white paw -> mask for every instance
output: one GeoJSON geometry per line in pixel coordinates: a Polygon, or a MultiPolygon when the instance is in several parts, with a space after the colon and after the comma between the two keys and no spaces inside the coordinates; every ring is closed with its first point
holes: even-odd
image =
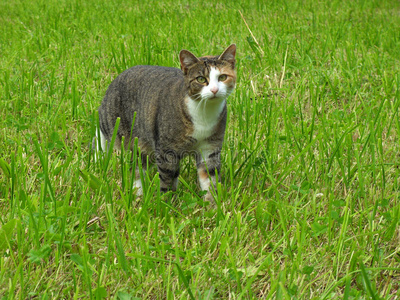
{"type": "Polygon", "coordinates": [[[137,179],[133,184],[133,189],[136,189],[136,194],[137,196],[141,196],[143,195],[143,191],[142,184],[140,179],[137,179]]]}
{"type": "Polygon", "coordinates": [[[213,195],[209,190],[206,195],[204,197],[204,201],[210,202],[211,203],[215,203],[215,200],[213,195]]]}

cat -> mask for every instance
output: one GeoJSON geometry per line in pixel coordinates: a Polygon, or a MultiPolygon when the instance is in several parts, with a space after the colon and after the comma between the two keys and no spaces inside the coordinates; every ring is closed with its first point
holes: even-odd
{"type": "MultiPolygon", "coordinates": [[[[224,138],[227,118],[227,108],[226,101],[228,97],[234,90],[236,82],[236,72],[235,65],[236,45],[232,43],[221,55],[198,57],[186,50],[181,50],[179,54],[181,69],[169,67],[137,65],[123,72],[110,84],[99,108],[100,140],[97,147],[106,152],[106,145],[110,143],[118,116],[120,121],[114,146],[117,149],[121,147],[122,136],[126,138],[124,148],[130,147],[133,151],[133,142],[128,145],[128,141],[137,137],[140,150],[143,170],[147,167],[147,158],[158,167],[161,192],[175,191],[177,187],[180,168],[179,162],[184,156],[192,154],[195,156],[199,182],[202,190],[207,191],[205,201],[214,201],[211,185],[216,185],[216,172],[220,173],[221,165],[220,156],[224,138]],[[137,117],[132,125],[135,111],[137,117]]],[[[138,167],[134,186],[138,195],[142,194],[142,185],[138,167]]]]}

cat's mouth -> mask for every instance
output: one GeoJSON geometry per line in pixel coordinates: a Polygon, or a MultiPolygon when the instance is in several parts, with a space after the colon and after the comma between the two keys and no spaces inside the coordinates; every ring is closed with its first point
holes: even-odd
{"type": "Polygon", "coordinates": [[[214,94],[212,95],[211,95],[207,98],[210,100],[220,99],[224,97],[222,95],[214,94]]]}
{"type": "Polygon", "coordinates": [[[224,98],[224,95],[212,94],[214,95],[209,95],[201,97],[196,97],[196,99],[194,100],[201,101],[216,101],[216,100],[224,98]]]}

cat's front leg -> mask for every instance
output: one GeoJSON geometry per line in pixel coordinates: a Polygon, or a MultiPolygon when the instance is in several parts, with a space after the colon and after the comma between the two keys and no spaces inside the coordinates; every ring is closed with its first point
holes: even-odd
{"type": "Polygon", "coordinates": [[[199,180],[200,186],[203,191],[207,191],[205,198],[206,201],[214,202],[214,197],[212,193],[212,185],[215,189],[216,185],[216,172],[219,174],[221,166],[220,155],[221,149],[217,149],[209,154],[204,155],[204,153],[197,155],[196,159],[197,163],[198,178],[199,180]]]}
{"type": "Polygon", "coordinates": [[[156,162],[159,174],[160,182],[160,191],[164,193],[170,190],[174,191],[177,189],[179,173],[179,166],[180,159],[177,154],[173,151],[159,151],[156,158],[156,162]]]}

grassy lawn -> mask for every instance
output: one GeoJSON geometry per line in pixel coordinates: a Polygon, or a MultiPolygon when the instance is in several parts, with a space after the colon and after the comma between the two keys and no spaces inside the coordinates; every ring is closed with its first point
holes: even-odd
{"type": "Polygon", "coordinates": [[[52,0],[0,1],[0,299],[377,299],[395,299],[400,298],[400,13],[400,2],[395,0],[315,1],[192,1],[52,0]],[[219,54],[231,43],[237,43],[237,89],[228,101],[228,124],[222,156],[221,184],[216,187],[217,203],[214,207],[202,202],[193,159],[186,159],[182,164],[179,188],[175,194],[160,195],[157,187],[159,180],[155,170],[145,179],[145,195],[138,199],[132,190],[131,152],[111,153],[94,162],[90,146],[97,120],[96,111],[109,84],[121,71],[138,64],[146,64],[179,67],[178,52],[185,48],[198,55],[219,54]]]}

